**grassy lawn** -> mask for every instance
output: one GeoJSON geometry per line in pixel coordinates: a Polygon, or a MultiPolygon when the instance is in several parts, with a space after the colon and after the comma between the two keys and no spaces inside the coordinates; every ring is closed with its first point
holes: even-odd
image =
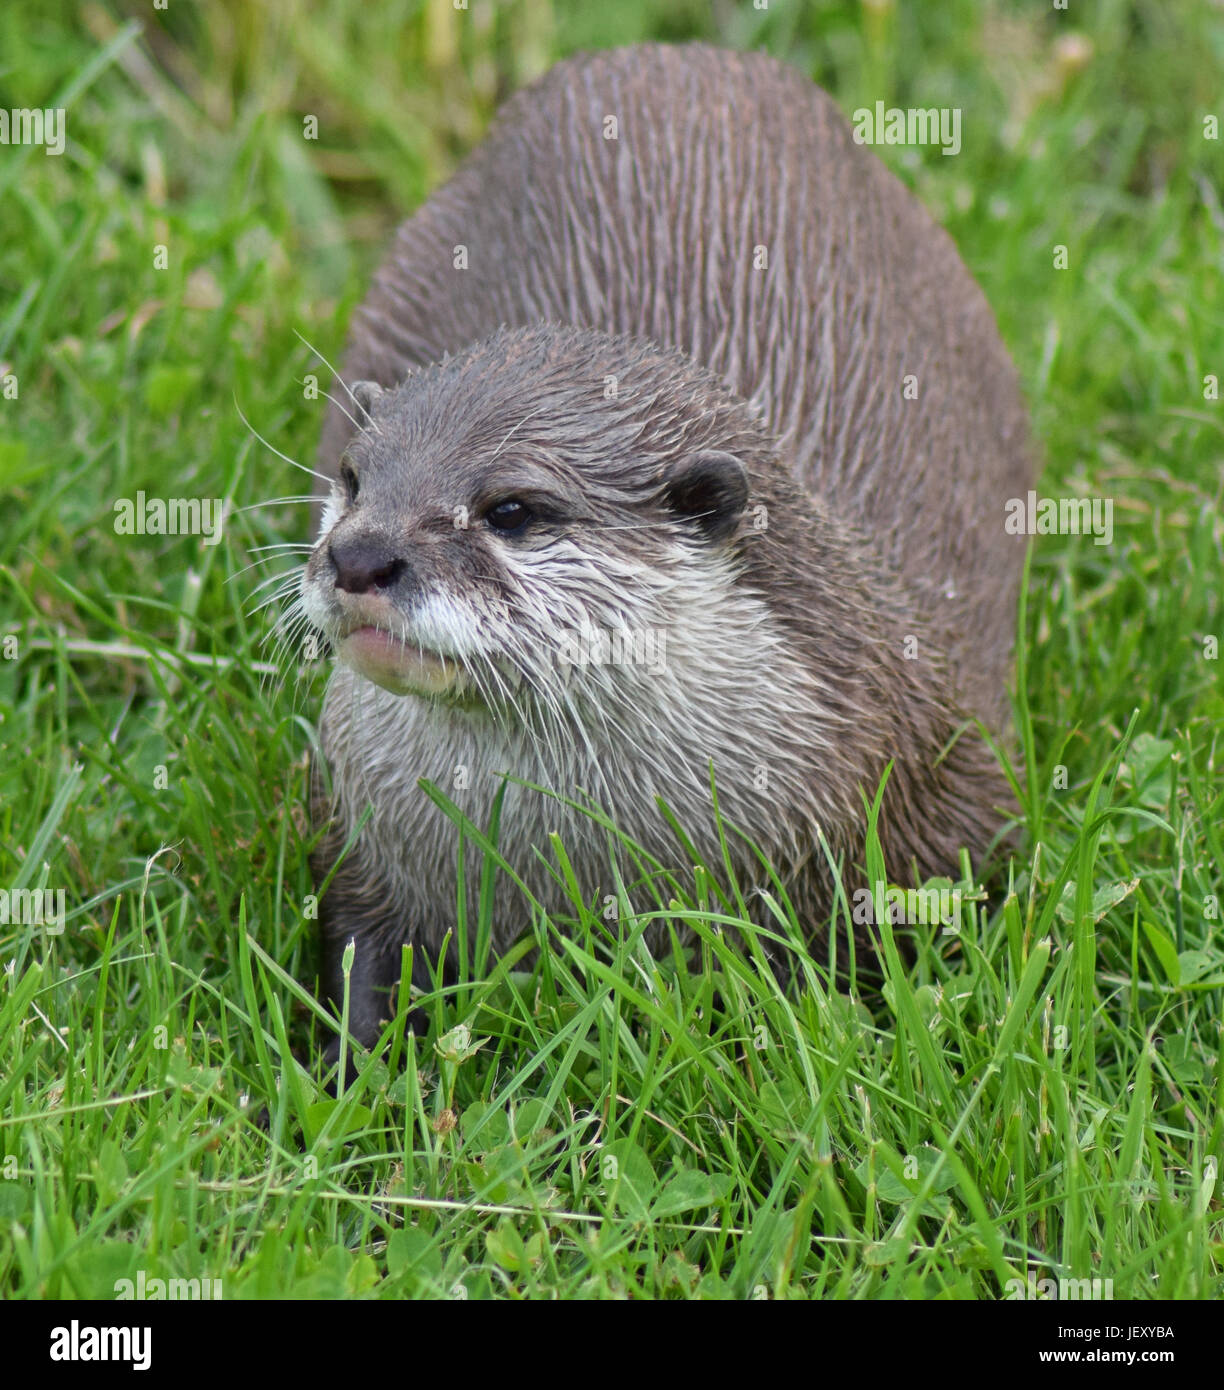
{"type": "Polygon", "coordinates": [[[66,108],[65,153],[0,145],[0,888],[65,890],[65,930],[0,926],[0,1292],[5,1297],[110,1297],[123,1277],[220,1279],[225,1296],[1002,1298],[1022,1280],[1097,1280],[1117,1298],[1218,1298],[1223,1294],[1224,896],[1224,408],[1209,384],[1224,375],[1224,147],[1203,118],[1224,118],[1224,11],[1205,3],[856,3],[522,0],[504,5],[213,0],[208,6],[8,0],[0,10],[0,108],[66,108]],[[1015,766],[1028,787],[1010,889],[960,936],[922,929],[910,964],[886,940],[884,990],[836,993],[781,907],[775,932],[793,943],[797,985],[785,991],[732,930],[737,894],[718,864],[680,876],[660,894],[659,913],[700,936],[700,949],[652,955],[631,913],[610,924],[581,902],[503,961],[484,960],[475,922],[461,986],[426,998],[430,1035],[398,1040],[336,1101],[309,1060],[329,1031],[316,1012],[306,784],[326,666],[277,673],[271,614],[257,608],[311,534],[304,493],[325,405],[308,387],[341,352],[347,320],[395,224],[456,166],[503,96],[575,48],[693,35],[768,49],[809,71],[842,105],[953,105],[965,111],[962,152],[881,150],[948,228],[993,305],[1030,399],[1046,495],[1112,498],[1113,544],[1072,536],[1038,538],[1019,630],[1015,766]],[[115,500],[148,497],[224,498],[232,509],[221,540],[115,532],[115,500]]]}

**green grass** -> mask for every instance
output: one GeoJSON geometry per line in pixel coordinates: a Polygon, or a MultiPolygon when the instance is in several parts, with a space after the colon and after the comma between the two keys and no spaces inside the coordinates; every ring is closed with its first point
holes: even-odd
{"type": "MultiPolygon", "coordinates": [[[[17,637],[0,662],[0,886],[66,888],[68,929],[0,928],[0,1283],[6,1297],[110,1296],[119,1277],[220,1278],[226,1296],[999,1297],[1014,1278],[1110,1279],[1115,1297],[1220,1298],[1222,1265],[1224,780],[1221,580],[1224,405],[1204,396],[1203,378],[1224,375],[1224,158],[1202,127],[1224,88],[1224,18],[1216,8],[1104,0],[1062,14],[1027,5],[681,4],[529,0],[468,11],[417,3],[150,7],[9,0],[0,14],[0,107],[66,106],[67,153],[0,145],[0,631],[17,637]],[[483,958],[484,921],[468,924],[470,965],[458,989],[426,998],[429,1037],[398,1040],[336,1101],[302,1060],[326,1030],[315,1009],[305,773],[325,672],[283,686],[267,677],[269,615],[250,612],[255,548],[308,537],[306,507],[255,505],[304,491],[304,478],[261,442],[309,463],[322,419],[302,380],[340,352],[346,321],[391,230],[475,141],[499,98],[575,47],[690,34],[767,47],[804,67],[849,110],[876,99],[963,107],[966,145],[959,158],[882,152],[949,228],[992,302],[1024,380],[1046,466],[1041,491],[1113,497],[1114,545],[1049,536],[1035,546],[1018,670],[1017,745],[1028,791],[1011,890],[959,938],[922,932],[910,965],[886,943],[882,992],[830,992],[781,901],[772,931],[797,961],[797,988],[778,987],[719,864],[661,882],[656,913],[609,922],[580,902],[500,963],[483,958]],[[235,508],[222,543],[114,534],[113,501],[149,494],[227,497],[235,508]],[[650,920],[695,933],[698,949],[650,952],[650,920]]],[[[616,845],[626,883],[639,875],[631,846],[616,845]]]]}

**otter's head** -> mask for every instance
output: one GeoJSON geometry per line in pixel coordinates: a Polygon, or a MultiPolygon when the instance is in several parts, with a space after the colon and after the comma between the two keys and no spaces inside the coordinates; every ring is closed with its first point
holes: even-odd
{"type": "Polygon", "coordinates": [[[734,585],[750,473],[758,473],[771,447],[745,404],[687,357],[643,342],[543,324],[532,329],[500,331],[476,346],[414,374],[393,391],[361,383],[351,392],[360,430],[346,451],[303,582],[305,613],[332,641],[342,662],[387,690],[468,707],[559,713],[587,696],[606,707],[611,696],[636,703],[667,663],[668,636],[683,635],[686,618],[734,585]]]}

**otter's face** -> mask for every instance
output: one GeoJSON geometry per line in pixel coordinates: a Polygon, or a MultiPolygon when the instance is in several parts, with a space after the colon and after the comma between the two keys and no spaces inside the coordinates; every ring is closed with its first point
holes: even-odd
{"type": "MultiPolygon", "coordinates": [[[[672,382],[673,356],[574,330],[502,332],[462,356],[415,374],[392,392],[364,383],[353,388],[352,412],[364,425],[345,453],[302,584],[306,616],[332,640],[341,662],[387,690],[465,705],[522,709],[533,698],[555,713],[574,699],[582,680],[597,679],[606,701],[609,682],[633,685],[634,663],[607,660],[618,651],[642,655],[715,569],[724,575],[749,486],[744,465],[730,449],[709,447],[719,411],[705,401],[700,418],[692,419],[693,382],[672,382]]],[[[732,402],[732,425],[744,426],[732,402]]]]}

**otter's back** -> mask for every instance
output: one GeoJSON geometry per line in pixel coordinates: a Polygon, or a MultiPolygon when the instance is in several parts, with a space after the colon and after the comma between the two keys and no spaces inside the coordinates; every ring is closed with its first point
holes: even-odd
{"type": "MultiPolygon", "coordinates": [[[[971,659],[995,702],[1010,647],[1022,543],[1003,534],[1004,503],[1030,486],[1024,416],[1015,377],[988,307],[946,234],[868,149],[858,146],[835,103],[798,72],[760,54],[736,54],[708,47],[646,45],[570,58],[507,103],[488,137],[451,181],[405,224],[354,322],[345,376],[394,384],[410,366],[431,362],[504,326],[554,321],[646,337],[689,353],[757,405],[801,480],[898,570],[956,661],[971,659]],[[906,377],[916,378],[917,399],[902,396],[906,377]]],[[[333,408],[320,461],[331,472],[352,426],[333,408]]]]}

